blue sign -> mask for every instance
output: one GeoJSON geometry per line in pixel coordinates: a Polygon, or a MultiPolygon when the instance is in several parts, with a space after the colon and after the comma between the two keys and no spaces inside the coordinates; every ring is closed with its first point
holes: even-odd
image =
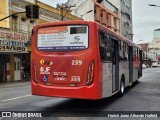
{"type": "Polygon", "coordinates": [[[43,76],[43,81],[46,82],[48,81],[48,76],[43,76]]]}

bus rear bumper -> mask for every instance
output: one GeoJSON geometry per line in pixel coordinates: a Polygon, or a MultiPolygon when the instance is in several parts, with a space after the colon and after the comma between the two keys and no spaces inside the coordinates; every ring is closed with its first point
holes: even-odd
{"type": "Polygon", "coordinates": [[[45,96],[60,97],[69,98],[86,99],[91,99],[96,100],[101,98],[101,95],[98,93],[100,93],[98,89],[98,86],[92,85],[88,87],[89,86],[73,87],[62,87],[48,86],[40,84],[37,84],[33,82],[31,83],[32,91],[32,95],[45,96]]]}

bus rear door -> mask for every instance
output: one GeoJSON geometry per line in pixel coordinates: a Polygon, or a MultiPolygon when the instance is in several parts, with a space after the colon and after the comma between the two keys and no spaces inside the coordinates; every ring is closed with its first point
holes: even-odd
{"type": "Polygon", "coordinates": [[[118,52],[119,48],[117,38],[113,37],[111,38],[112,40],[112,74],[113,72],[112,81],[113,79],[112,84],[112,91],[114,92],[118,91],[119,83],[119,50],[118,52]]]}
{"type": "Polygon", "coordinates": [[[130,85],[133,81],[133,46],[129,46],[129,50],[128,54],[129,58],[129,83],[130,85]]]}

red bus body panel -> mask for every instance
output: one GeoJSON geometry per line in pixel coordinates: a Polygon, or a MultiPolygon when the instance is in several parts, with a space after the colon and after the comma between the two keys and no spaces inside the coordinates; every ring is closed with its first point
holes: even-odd
{"type": "Polygon", "coordinates": [[[31,79],[32,93],[33,95],[48,96],[65,97],[70,98],[91,99],[99,99],[102,97],[102,93],[101,72],[102,71],[101,64],[99,57],[99,48],[97,44],[99,44],[97,38],[98,40],[98,33],[97,29],[98,25],[94,22],[76,21],[68,21],[64,22],[57,22],[38,25],[34,28],[32,38],[31,64],[31,79]],[[45,28],[53,26],[58,26],[60,25],[87,25],[89,29],[88,41],[89,45],[88,49],[84,50],[76,51],[69,51],[65,52],[65,51],[60,52],[56,51],[50,52],[52,51],[41,51],[37,49],[37,39],[38,29],[45,28]],[[87,81],[89,65],[93,62],[94,62],[94,71],[93,82],[92,84],[88,86],[86,85],[87,81]],[[80,64],[82,61],[82,64],[78,65],[74,65],[74,62],[78,62],[75,60],[80,60],[80,64]],[[45,77],[47,77],[47,81],[43,81],[45,77]]]}

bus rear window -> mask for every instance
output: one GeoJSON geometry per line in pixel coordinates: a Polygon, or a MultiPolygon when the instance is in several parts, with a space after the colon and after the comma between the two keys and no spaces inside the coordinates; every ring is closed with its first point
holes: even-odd
{"type": "Polygon", "coordinates": [[[56,51],[62,51],[79,50],[83,50],[88,48],[88,26],[84,25],[73,25],[71,26],[59,26],[43,28],[38,29],[38,36],[37,43],[37,47],[39,50],[56,51]]]}

